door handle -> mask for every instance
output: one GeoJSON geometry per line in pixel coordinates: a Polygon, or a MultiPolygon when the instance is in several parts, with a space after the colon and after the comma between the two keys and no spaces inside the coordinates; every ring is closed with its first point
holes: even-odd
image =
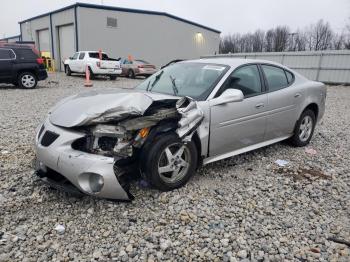
{"type": "Polygon", "coordinates": [[[301,97],[301,94],[299,93],[297,93],[293,96],[296,98],[301,97]]]}
{"type": "Polygon", "coordinates": [[[255,106],[258,110],[259,109],[264,107],[264,103],[260,103],[255,106]]]}

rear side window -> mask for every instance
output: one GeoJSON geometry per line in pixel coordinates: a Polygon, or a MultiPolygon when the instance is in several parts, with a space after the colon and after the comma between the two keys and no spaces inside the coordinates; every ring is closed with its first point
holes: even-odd
{"type": "Polygon", "coordinates": [[[294,81],[294,75],[290,72],[285,70],[285,71],[289,85],[290,84],[294,81]]]}
{"type": "Polygon", "coordinates": [[[14,58],[14,56],[11,50],[7,49],[0,49],[0,59],[3,60],[9,60],[14,58]]]}
{"type": "Polygon", "coordinates": [[[266,65],[262,65],[262,68],[264,72],[270,92],[276,91],[285,87],[288,86],[288,83],[286,75],[284,70],[280,68],[274,66],[266,65]]]}
{"type": "Polygon", "coordinates": [[[83,60],[85,56],[85,53],[83,52],[79,54],[79,60],[83,60]]]}
{"type": "Polygon", "coordinates": [[[38,58],[38,56],[30,49],[16,49],[16,51],[17,59],[22,60],[34,60],[38,58]]]}
{"type": "MultiPolygon", "coordinates": [[[[97,52],[89,52],[89,57],[92,58],[99,59],[99,53],[97,52]]],[[[108,58],[107,54],[103,53],[102,54],[102,60],[107,60],[108,58]]]]}

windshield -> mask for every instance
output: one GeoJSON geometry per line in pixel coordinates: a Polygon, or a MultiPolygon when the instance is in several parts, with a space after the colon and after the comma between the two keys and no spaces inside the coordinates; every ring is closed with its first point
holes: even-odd
{"type": "Polygon", "coordinates": [[[136,88],[148,91],[179,96],[189,96],[196,100],[205,100],[212,90],[214,86],[223,75],[227,71],[228,67],[223,65],[199,63],[191,63],[188,62],[184,63],[177,63],[167,67],[156,73],[138,86],[136,88]]]}

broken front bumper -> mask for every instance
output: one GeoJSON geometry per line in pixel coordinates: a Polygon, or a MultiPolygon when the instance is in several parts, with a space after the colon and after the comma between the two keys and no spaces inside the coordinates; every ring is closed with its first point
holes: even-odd
{"type": "Polygon", "coordinates": [[[47,119],[36,135],[35,143],[37,163],[36,166],[37,173],[42,179],[57,188],[63,187],[63,185],[52,178],[52,174],[64,177],[80,191],[86,194],[104,198],[120,200],[130,200],[131,196],[120,184],[114,171],[114,158],[91,154],[75,150],[71,146],[74,141],[86,135],[73,130],[52,125],[48,119],[47,119]]]}

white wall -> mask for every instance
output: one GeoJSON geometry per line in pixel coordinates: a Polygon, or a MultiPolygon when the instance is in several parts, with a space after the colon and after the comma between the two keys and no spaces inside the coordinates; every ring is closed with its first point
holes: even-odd
{"type": "MultiPolygon", "coordinates": [[[[289,52],[274,52],[252,53],[243,53],[227,54],[216,56],[214,57],[232,57],[252,59],[261,59],[280,63],[300,73],[309,79],[329,83],[339,83],[350,84],[350,51],[343,50],[333,51],[325,50],[327,51],[311,51],[289,52]]],[[[209,55],[204,57],[210,57],[209,55]]]]}
{"type": "Polygon", "coordinates": [[[202,55],[213,54],[218,51],[220,38],[219,34],[212,31],[164,16],[107,10],[95,9],[83,7],[78,7],[79,44],[80,50],[96,50],[101,49],[114,57],[126,57],[131,54],[134,58],[143,59],[160,66],[174,59],[185,59],[198,58],[202,55]],[[107,28],[106,23],[107,17],[118,18],[118,28],[107,28]],[[201,32],[203,36],[201,43],[194,40],[197,32],[201,32]]]}

